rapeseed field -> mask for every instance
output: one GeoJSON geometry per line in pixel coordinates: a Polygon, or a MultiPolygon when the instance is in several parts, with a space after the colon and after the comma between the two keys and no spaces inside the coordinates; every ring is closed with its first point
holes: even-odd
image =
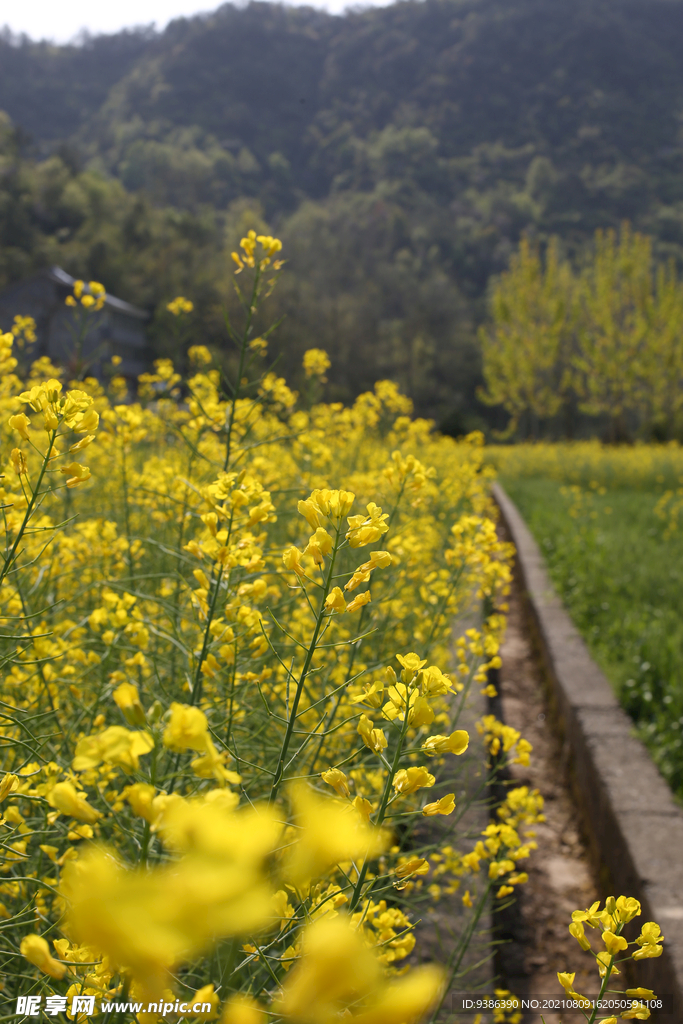
{"type": "MultiPolygon", "coordinates": [[[[512,552],[497,536],[481,436],[457,442],[434,434],[392,382],[380,382],[348,408],[313,400],[330,361],[322,350],[310,349],[303,362],[311,399],[304,403],[266,363],[270,328],[259,330],[261,311],[281,269],[279,240],[249,232],[233,259],[244,323],[226,326],[236,352],[231,376],[200,343],[187,349],[192,372],[184,380],[167,359],[132,386],[112,367],[105,384],[90,376],[83,361],[74,380],[41,357],[20,376],[17,355],[33,329],[24,316],[0,340],[0,418],[5,454],[1,493],[5,538],[0,578],[3,667],[0,707],[4,775],[0,776],[0,978],[12,1016],[151,1022],[217,1018],[225,1024],[306,1023],[403,1024],[447,1014],[446,993],[462,981],[463,957],[483,911],[510,899],[523,883],[544,801],[526,786],[510,787],[482,833],[471,838],[460,823],[467,804],[462,766],[471,738],[460,719],[471,693],[492,693],[488,670],[499,666],[512,552]],[[465,913],[445,964],[417,963],[425,911],[444,897],[457,897],[465,913]],[[450,825],[435,832],[417,826],[432,817],[450,825]]],[[[600,929],[605,950],[595,955],[603,990],[628,944],[635,960],[662,954],[661,932],[649,921],[632,944],[619,933],[641,910],[635,899],[620,898],[575,914],[570,929],[585,950],[585,926],[600,929]]],[[[482,800],[499,765],[529,762],[531,747],[517,731],[486,714],[477,725],[486,753],[475,773],[482,800]]],[[[75,314],[76,352],[106,298],[101,284],[78,282],[68,301],[75,314]]],[[[181,328],[193,305],[181,295],[168,305],[181,328]]],[[[492,1019],[519,1021],[515,1000],[492,1019]]],[[[568,999],[578,999],[571,974],[560,974],[568,999]]]]}

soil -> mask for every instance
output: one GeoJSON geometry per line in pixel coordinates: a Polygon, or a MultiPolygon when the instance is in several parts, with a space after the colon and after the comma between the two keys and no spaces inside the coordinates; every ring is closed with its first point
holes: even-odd
{"type": "MultiPolygon", "coordinates": [[[[580,820],[568,788],[562,748],[551,727],[542,682],[541,669],[531,644],[520,592],[515,588],[511,594],[507,634],[501,653],[502,661],[499,683],[503,720],[521,732],[533,745],[530,767],[513,766],[512,772],[516,784],[523,784],[539,790],[544,799],[546,822],[536,827],[538,848],[524,865],[530,880],[518,889],[518,900],[508,932],[512,940],[500,946],[497,966],[504,983],[514,994],[542,1001],[565,998],[557,979],[557,971],[576,972],[575,990],[587,996],[598,995],[600,982],[593,958],[582,950],[568,931],[572,910],[586,908],[599,898],[596,882],[582,837],[580,820]]],[[[584,1020],[579,1011],[560,1013],[543,1010],[545,1024],[584,1020]]],[[[527,1012],[523,1017],[525,1024],[541,1024],[541,1012],[527,1012]]],[[[618,979],[614,979],[611,988],[618,988],[618,979]]]]}

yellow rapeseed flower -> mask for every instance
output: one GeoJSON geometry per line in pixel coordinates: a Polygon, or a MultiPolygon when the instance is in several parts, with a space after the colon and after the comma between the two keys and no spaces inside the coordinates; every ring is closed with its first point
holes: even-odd
{"type": "Polygon", "coordinates": [[[304,371],[307,378],[317,377],[324,380],[324,376],[331,364],[328,354],[323,349],[314,348],[308,350],[304,353],[303,362],[304,371]]]}
{"type": "Polygon", "coordinates": [[[424,806],[421,813],[426,816],[445,815],[452,813],[456,806],[455,799],[455,794],[450,794],[446,795],[435,802],[429,803],[424,806]]]}
{"type": "Polygon", "coordinates": [[[63,814],[68,815],[89,824],[94,824],[102,817],[101,813],[91,806],[84,795],[78,792],[70,782],[65,781],[57,784],[52,788],[47,797],[49,804],[63,814]]]}
{"type": "Polygon", "coordinates": [[[138,689],[134,684],[127,682],[123,682],[112,693],[113,700],[122,712],[127,721],[132,725],[143,726],[146,722],[146,717],[140,701],[138,689]]]}
{"type": "Polygon", "coordinates": [[[429,757],[448,752],[457,755],[461,755],[468,749],[469,743],[469,733],[465,730],[457,730],[448,736],[438,735],[428,737],[422,745],[422,749],[429,757]]]}
{"type": "Polygon", "coordinates": [[[394,776],[392,784],[397,793],[407,795],[415,792],[420,788],[430,787],[434,785],[435,781],[435,777],[424,767],[410,767],[406,769],[400,769],[394,776]]]}
{"type": "Polygon", "coordinates": [[[194,308],[194,304],[189,300],[182,296],[179,296],[167,304],[167,310],[172,313],[173,316],[177,317],[183,314],[192,312],[194,308]]]}
{"type": "Polygon", "coordinates": [[[46,974],[53,978],[58,980],[64,977],[67,969],[66,965],[59,962],[51,955],[47,941],[41,936],[34,934],[23,937],[20,946],[20,951],[24,957],[46,974]]]}
{"type": "Polygon", "coordinates": [[[347,776],[339,769],[334,768],[321,773],[321,778],[336,791],[339,796],[348,797],[350,793],[347,776]]]}
{"type": "Polygon", "coordinates": [[[385,837],[377,830],[367,826],[349,806],[329,798],[321,797],[307,787],[300,785],[293,787],[291,793],[297,829],[296,841],[287,856],[283,869],[285,879],[294,884],[306,884],[334,865],[344,861],[373,858],[383,850],[386,844],[385,837]]]}

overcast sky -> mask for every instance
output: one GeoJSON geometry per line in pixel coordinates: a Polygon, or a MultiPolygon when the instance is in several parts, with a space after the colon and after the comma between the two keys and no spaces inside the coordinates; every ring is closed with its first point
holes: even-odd
{"type": "MultiPolygon", "coordinates": [[[[0,2],[0,25],[5,24],[15,33],[25,33],[34,39],[46,38],[58,42],[70,41],[84,28],[94,34],[115,32],[123,28],[156,23],[156,28],[163,28],[171,19],[214,9],[220,3],[200,0],[117,0],[113,3],[94,3],[90,0],[16,0],[12,5],[0,2]]],[[[351,4],[351,0],[309,0],[310,4],[338,13],[351,4]]],[[[382,5],[390,0],[369,0],[372,5],[382,5]]]]}

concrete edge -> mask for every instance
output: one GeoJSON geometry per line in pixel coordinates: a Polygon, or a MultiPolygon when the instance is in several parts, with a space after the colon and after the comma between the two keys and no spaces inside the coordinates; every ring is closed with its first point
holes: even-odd
{"type": "Polygon", "coordinates": [[[683,1023],[683,811],[675,802],[668,786],[656,768],[643,744],[635,737],[632,722],[620,706],[610,684],[593,659],[551,584],[541,552],[518,510],[499,483],[493,483],[492,496],[500,512],[502,524],[517,552],[515,571],[543,667],[553,720],[564,741],[572,792],[582,818],[603,896],[624,894],[636,897],[642,903],[642,916],[633,923],[657,920],[665,937],[663,956],[638,962],[633,983],[653,989],[658,996],[673,996],[673,1019],[683,1023]]]}

